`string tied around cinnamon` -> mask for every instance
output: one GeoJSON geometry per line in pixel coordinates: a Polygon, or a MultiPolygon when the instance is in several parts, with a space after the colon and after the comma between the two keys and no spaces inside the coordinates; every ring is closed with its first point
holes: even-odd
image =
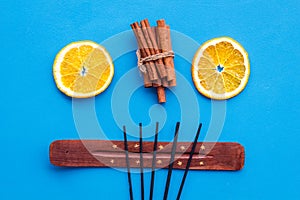
{"type": "Polygon", "coordinates": [[[169,57],[174,57],[175,55],[173,51],[172,50],[160,53],[155,54],[148,56],[147,56],[143,58],[142,59],[141,54],[139,48],[136,52],[137,57],[138,61],[137,64],[139,69],[142,73],[146,73],[147,71],[145,66],[144,65],[145,62],[153,61],[164,58],[169,57]]]}

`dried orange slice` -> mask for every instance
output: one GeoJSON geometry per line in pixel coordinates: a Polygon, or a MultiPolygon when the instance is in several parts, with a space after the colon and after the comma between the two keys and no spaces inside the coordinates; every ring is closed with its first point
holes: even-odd
{"type": "Polygon", "coordinates": [[[71,43],[63,48],[57,55],[54,62],[53,69],[53,73],[56,84],[59,89],[65,94],[71,97],[80,98],[86,98],[94,96],[102,92],[107,88],[111,81],[114,74],[114,68],[112,60],[109,54],[105,48],[94,42],[90,41],[79,41],[71,43]]]}
{"type": "Polygon", "coordinates": [[[205,96],[212,99],[216,99],[221,100],[228,99],[235,96],[241,92],[245,87],[248,81],[250,73],[250,66],[247,52],[244,49],[239,43],[231,38],[227,37],[223,37],[210,40],[206,42],[199,48],[194,57],[192,64],[192,75],[193,81],[198,91],[205,96]]]}

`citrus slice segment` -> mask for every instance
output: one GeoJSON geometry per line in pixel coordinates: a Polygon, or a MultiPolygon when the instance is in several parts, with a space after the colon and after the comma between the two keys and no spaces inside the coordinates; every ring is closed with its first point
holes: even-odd
{"type": "Polygon", "coordinates": [[[69,44],[62,49],[57,55],[54,62],[53,67],[53,73],[56,84],[60,91],[67,95],[71,97],[78,98],[86,98],[94,96],[104,91],[108,87],[111,82],[112,78],[114,74],[114,68],[112,60],[109,54],[104,47],[94,42],[90,41],[77,41],[69,44]]]}
{"type": "Polygon", "coordinates": [[[227,37],[220,37],[208,41],[203,44],[197,51],[194,57],[192,64],[192,76],[194,84],[198,91],[205,96],[212,99],[222,100],[231,98],[235,96],[241,92],[245,87],[248,81],[250,73],[250,66],[247,52],[244,49],[238,42],[231,38],[227,37]]]}

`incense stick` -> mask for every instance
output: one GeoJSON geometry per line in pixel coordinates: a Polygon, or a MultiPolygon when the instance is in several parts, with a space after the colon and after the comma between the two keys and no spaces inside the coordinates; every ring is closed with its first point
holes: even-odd
{"type": "Polygon", "coordinates": [[[144,200],[144,179],[143,164],[143,149],[142,134],[142,123],[139,123],[139,127],[140,131],[139,135],[140,151],[140,168],[141,184],[141,199],[144,200]]]}
{"type": "Polygon", "coordinates": [[[126,157],[127,172],[128,178],[129,187],[130,199],[133,200],[132,182],[131,179],[130,166],[128,152],[128,145],[127,141],[126,128],[127,127],[123,126],[124,140],[124,146],[126,157]]]}
{"type": "Polygon", "coordinates": [[[167,178],[165,189],[164,196],[163,200],[167,200],[168,194],[170,183],[172,172],[174,160],[176,148],[176,146],[178,138],[178,132],[180,124],[180,122],[177,122],[175,131],[175,135],[174,137],[172,149],[170,161],[169,166],[167,178]]]}
{"type": "Polygon", "coordinates": [[[152,200],[153,198],[154,182],[155,175],[156,161],[156,154],[157,148],[158,132],[158,128],[159,124],[157,121],[156,123],[155,137],[154,141],[153,152],[152,167],[151,178],[150,191],[150,195],[149,200],[152,200]]]}
{"type": "Polygon", "coordinates": [[[197,131],[192,147],[191,152],[190,150],[190,155],[186,166],[184,174],[180,187],[176,200],[180,200],[180,198],[183,188],[188,172],[191,164],[192,159],[196,146],[198,138],[199,137],[202,125],[202,123],[200,123],[200,124],[197,131]]]}

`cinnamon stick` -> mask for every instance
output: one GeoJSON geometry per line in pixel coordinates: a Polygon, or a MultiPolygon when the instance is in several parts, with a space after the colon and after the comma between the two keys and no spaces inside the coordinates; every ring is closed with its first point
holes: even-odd
{"type": "MultiPolygon", "coordinates": [[[[136,22],[132,24],[133,29],[136,31],[139,45],[139,50],[140,48],[142,55],[143,53],[143,58],[152,55],[151,50],[150,48],[147,48],[151,42],[146,40],[150,38],[145,37],[145,34],[143,34],[142,30],[138,23],[136,22]]],[[[163,103],[166,102],[165,92],[163,87],[159,86],[161,85],[161,83],[158,76],[155,65],[153,61],[145,62],[150,64],[151,73],[149,73],[150,80],[154,82],[153,86],[157,86],[157,91],[158,101],[159,103],[163,103]]]]}
{"type": "MultiPolygon", "coordinates": [[[[157,29],[158,39],[160,47],[160,51],[163,52],[167,52],[172,50],[171,43],[170,31],[170,27],[166,25],[164,20],[162,18],[161,20],[157,20],[157,29]]],[[[174,62],[173,57],[169,56],[171,57],[165,57],[163,60],[166,67],[167,75],[167,79],[169,83],[169,86],[176,86],[176,78],[174,66],[174,62]]]]}
{"type": "MultiPolygon", "coordinates": [[[[141,58],[144,58],[151,55],[150,49],[148,48],[148,44],[146,38],[145,38],[142,30],[138,22],[136,22],[132,24],[134,29],[136,33],[137,39],[139,46],[139,50],[141,53],[141,58]]],[[[149,66],[148,73],[149,78],[152,83],[153,83],[152,86],[157,87],[161,85],[161,81],[159,78],[156,68],[155,64],[153,61],[149,61],[145,63],[146,67],[147,65],[149,66]]]]}
{"type": "MultiPolygon", "coordinates": [[[[147,49],[144,48],[144,46],[147,46],[143,36],[143,34],[139,25],[138,22],[134,22],[136,23],[131,24],[131,27],[136,37],[136,38],[141,56],[141,58],[147,57],[148,54],[147,49]]],[[[153,81],[158,79],[158,75],[157,73],[153,62],[148,62],[144,63],[144,65],[146,67],[146,71],[147,72],[143,73],[144,77],[144,86],[147,87],[151,87],[153,81]]]]}
{"type": "MultiPolygon", "coordinates": [[[[154,45],[153,44],[150,37],[151,31],[146,30],[149,29],[151,29],[150,25],[148,26],[146,26],[145,20],[143,20],[140,22],[143,35],[146,43],[145,44],[144,49],[148,49],[145,51],[147,52],[147,56],[155,55],[154,45]]],[[[163,64],[162,60],[158,61],[158,60],[154,61],[153,61],[156,67],[157,72],[159,77],[158,79],[153,81],[153,87],[157,87],[162,85],[162,78],[160,77],[164,76],[164,77],[166,76],[166,72],[161,70],[162,66],[163,68],[163,64]]]]}
{"type": "MultiPolygon", "coordinates": [[[[145,63],[145,65],[144,65],[146,69],[147,70],[143,73],[142,73],[144,80],[144,86],[145,88],[152,87],[152,80],[151,82],[150,77],[151,67],[149,63],[145,63]]],[[[144,51],[142,50],[144,49],[140,49],[140,44],[141,42],[139,40],[138,34],[134,24],[132,24],[130,25],[133,31],[137,41],[139,50],[141,55],[141,57],[145,57],[146,55],[144,51]]]]}
{"type": "MultiPolygon", "coordinates": [[[[146,34],[143,34],[143,32],[141,28],[138,23],[139,22],[134,22],[136,23],[131,24],[131,27],[134,31],[137,38],[138,43],[140,52],[141,52],[142,58],[153,55],[155,53],[152,47],[152,54],[151,52],[151,48],[147,48],[151,42],[149,38],[145,37],[146,34]]],[[[157,73],[155,65],[153,61],[148,61],[150,62],[146,62],[145,64],[149,63],[150,67],[149,68],[149,77],[152,82],[153,80],[153,84],[154,88],[156,85],[157,89],[157,93],[158,101],[160,103],[165,103],[166,101],[166,97],[164,89],[164,87],[160,86],[161,84],[160,80],[157,73]]]]}
{"type": "MultiPolygon", "coordinates": [[[[165,31],[163,32],[152,29],[147,19],[140,21],[140,24],[136,22],[130,25],[133,30],[139,47],[140,57],[143,58],[149,57],[155,55],[159,56],[158,54],[162,52],[167,52],[171,50],[170,37],[169,32],[165,31]],[[156,35],[159,37],[157,42],[156,35]]],[[[172,56],[165,58],[159,58],[154,61],[152,60],[148,60],[144,63],[147,72],[144,76],[144,81],[145,87],[157,87],[157,94],[159,103],[163,103],[166,102],[165,89],[164,87],[170,86],[174,86],[177,84],[171,83],[175,80],[174,62],[172,65],[173,60],[172,56]],[[146,85],[148,80],[153,84],[146,85]]],[[[163,22],[163,26],[165,30],[167,29],[164,20],[163,22]]]]}
{"type": "MultiPolygon", "coordinates": [[[[150,26],[148,19],[145,19],[140,22],[144,35],[146,41],[148,45],[148,49],[150,50],[147,52],[151,54],[147,56],[158,54],[159,52],[158,46],[156,40],[155,32],[153,32],[150,26]]],[[[163,79],[167,76],[167,75],[166,71],[164,67],[163,61],[162,59],[158,59],[154,61],[157,68],[158,73],[160,77],[161,81],[160,85],[162,84],[166,84],[163,79]]],[[[165,103],[166,101],[165,91],[163,86],[158,86],[157,88],[157,92],[158,102],[161,103],[165,103]]]]}
{"type": "MultiPolygon", "coordinates": [[[[174,61],[174,57],[169,57],[170,63],[170,67],[168,71],[169,71],[168,76],[170,80],[169,81],[169,86],[172,87],[176,86],[176,77],[175,70],[174,61]]],[[[169,40],[168,47],[168,51],[171,51],[172,49],[171,37],[170,32],[170,27],[169,25],[165,26],[167,27],[167,34],[169,39],[168,42],[169,40]]]]}
{"type": "MultiPolygon", "coordinates": [[[[145,37],[147,42],[150,53],[153,55],[160,53],[156,39],[155,33],[151,27],[149,23],[148,19],[145,19],[141,21],[141,26],[145,37]]],[[[161,79],[162,79],[167,76],[166,69],[165,71],[163,60],[161,59],[157,59],[155,62],[157,69],[159,75],[161,79]]]]}
{"type": "Polygon", "coordinates": [[[165,103],[166,102],[165,89],[163,86],[158,86],[157,88],[157,92],[158,102],[161,103],[165,103]]]}
{"type": "MultiPolygon", "coordinates": [[[[150,80],[149,73],[151,70],[150,64],[149,63],[145,63],[144,65],[146,70],[144,71],[146,72],[141,72],[141,73],[143,76],[144,83],[144,87],[147,88],[152,87],[152,81],[150,80]]],[[[140,51],[142,57],[145,56],[144,52],[142,52],[140,51]]]]}

